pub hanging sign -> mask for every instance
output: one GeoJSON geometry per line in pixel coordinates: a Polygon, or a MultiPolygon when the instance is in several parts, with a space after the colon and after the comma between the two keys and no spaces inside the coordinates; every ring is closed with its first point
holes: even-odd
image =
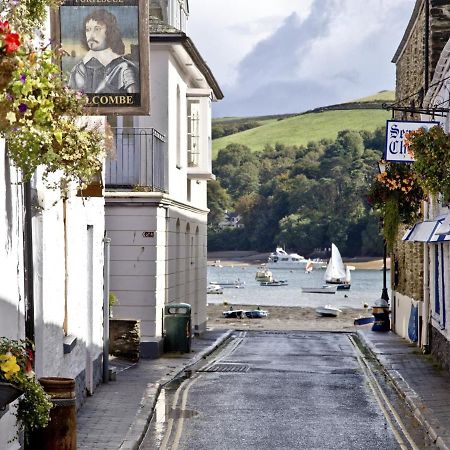
{"type": "Polygon", "coordinates": [[[148,25],[148,2],[144,0],[63,0],[59,8],[52,16],[52,30],[53,40],[64,50],[60,68],[67,78],[69,87],[86,94],[89,99],[89,114],[149,115],[149,48],[148,25]]]}
{"type": "Polygon", "coordinates": [[[405,135],[410,132],[423,128],[427,130],[441,123],[435,121],[398,121],[388,120],[386,126],[386,145],[384,155],[384,160],[394,162],[413,162],[414,160],[412,156],[408,152],[405,143],[405,135]]]}

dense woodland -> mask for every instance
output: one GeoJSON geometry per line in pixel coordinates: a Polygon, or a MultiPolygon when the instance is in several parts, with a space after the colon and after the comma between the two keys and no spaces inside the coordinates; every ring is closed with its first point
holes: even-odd
{"type": "Polygon", "coordinates": [[[377,171],[377,161],[381,158],[385,137],[384,129],[380,128],[374,132],[364,131],[341,131],[335,141],[325,140],[311,143],[306,146],[287,146],[279,144],[274,147],[268,146],[261,152],[255,153],[245,146],[233,143],[220,150],[213,164],[213,171],[217,179],[208,183],[209,228],[208,247],[209,251],[226,250],[247,250],[272,251],[278,244],[289,250],[295,250],[302,254],[312,256],[318,254],[317,249],[327,249],[333,241],[345,256],[369,256],[382,254],[382,239],[380,233],[379,217],[374,214],[367,200],[368,187],[377,171]],[[218,225],[227,209],[242,214],[243,229],[221,230],[218,225]]]}

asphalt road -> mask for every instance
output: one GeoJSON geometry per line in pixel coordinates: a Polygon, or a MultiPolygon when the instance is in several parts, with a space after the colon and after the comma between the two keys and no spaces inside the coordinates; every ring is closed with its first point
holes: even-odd
{"type": "Polygon", "coordinates": [[[163,392],[156,414],[140,450],[224,450],[359,449],[426,448],[423,442],[419,447],[410,446],[399,428],[390,424],[392,420],[385,413],[371,387],[372,383],[348,334],[323,332],[247,332],[235,334],[231,342],[205,366],[196,370],[191,377],[163,392]],[[402,447],[399,443],[405,441],[408,445],[402,447]]]}

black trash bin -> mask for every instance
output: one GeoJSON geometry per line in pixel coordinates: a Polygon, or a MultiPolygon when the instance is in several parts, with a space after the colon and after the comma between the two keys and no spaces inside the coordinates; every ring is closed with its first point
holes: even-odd
{"type": "Polygon", "coordinates": [[[191,346],[191,305],[184,303],[172,303],[164,306],[164,352],[172,352],[177,351],[186,353],[190,352],[191,346]]]}

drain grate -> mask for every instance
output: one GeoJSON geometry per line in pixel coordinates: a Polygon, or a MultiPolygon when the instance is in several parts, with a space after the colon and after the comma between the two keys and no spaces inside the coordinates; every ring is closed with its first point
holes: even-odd
{"type": "Polygon", "coordinates": [[[237,364],[227,364],[221,363],[219,364],[215,364],[207,368],[201,369],[200,368],[199,372],[233,372],[244,373],[249,371],[250,367],[249,365],[237,364]]]}

